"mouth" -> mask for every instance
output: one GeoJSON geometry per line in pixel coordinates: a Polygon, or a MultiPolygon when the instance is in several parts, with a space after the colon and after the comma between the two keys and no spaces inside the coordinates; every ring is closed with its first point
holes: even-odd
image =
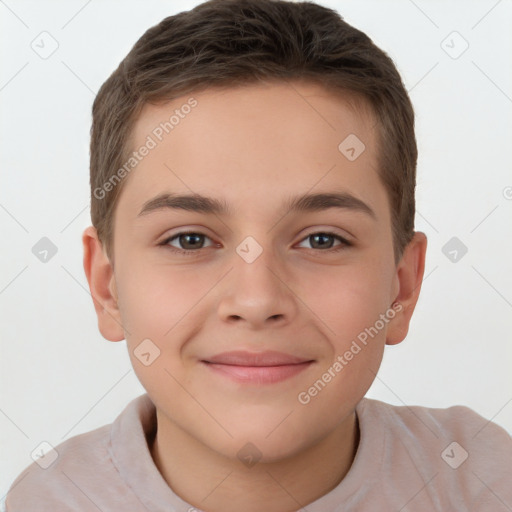
{"type": "Polygon", "coordinates": [[[238,351],[222,353],[201,361],[209,370],[220,376],[226,377],[239,383],[266,384],[277,383],[292,377],[300,373],[309,367],[315,360],[301,358],[283,353],[271,351],[256,353],[238,351]]]}

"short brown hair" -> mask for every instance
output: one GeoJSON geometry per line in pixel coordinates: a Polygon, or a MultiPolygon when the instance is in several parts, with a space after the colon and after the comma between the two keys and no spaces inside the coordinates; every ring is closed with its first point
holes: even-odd
{"type": "Polygon", "coordinates": [[[166,18],[146,31],[100,89],[93,104],[90,151],[91,214],[93,224],[109,257],[113,256],[113,228],[115,207],[125,179],[116,186],[104,187],[119,171],[129,155],[129,139],[138,116],[144,104],[165,101],[210,87],[236,86],[261,81],[311,80],[331,90],[347,91],[365,99],[370,106],[378,124],[378,169],[380,178],[387,191],[391,208],[394,254],[397,263],[414,233],[415,196],[417,149],[414,131],[414,111],[405,87],[391,58],[374,44],[366,34],[346,23],[336,11],[311,2],[296,2],[280,0],[209,0],[190,10],[166,18]]]}

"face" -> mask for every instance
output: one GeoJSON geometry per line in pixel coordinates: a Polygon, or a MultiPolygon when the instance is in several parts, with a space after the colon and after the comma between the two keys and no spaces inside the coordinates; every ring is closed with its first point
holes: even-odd
{"type": "Polygon", "coordinates": [[[156,406],[161,420],[174,425],[218,452],[232,458],[249,441],[260,450],[264,462],[291,455],[309,447],[343,423],[370,386],[379,367],[386,339],[401,314],[391,307],[401,288],[394,260],[389,201],[377,172],[376,125],[368,110],[315,84],[296,82],[208,90],[159,105],[147,105],[136,123],[131,142],[133,149],[152,146],[129,174],[116,208],[114,228],[114,287],[120,320],[134,370],[156,406]],[[175,114],[171,128],[161,128],[175,114]],[[195,194],[195,201],[177,198],[195,194]]]}

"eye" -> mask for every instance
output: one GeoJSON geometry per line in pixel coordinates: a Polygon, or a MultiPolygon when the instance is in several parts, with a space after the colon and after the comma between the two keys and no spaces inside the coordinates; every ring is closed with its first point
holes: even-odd
{"type": "Polygon", "coordinates": [[[352,245],[349,241],[334,232],[318,232],[309,234],[301,243],[308,240],[312,240],[313,249],[320,249],[324,251],[336,252],[352,245]],[[332,239],[336,239],[341,242],[337,247],[332,248],[333,243],[332,239]]]}
{"type": "Polygon", "coordinates": [[[166,239],[158,245],[169,247],[174,252],[184,254],[191,254],[203,248],[204,238],[212,240],[207,236],[198,232],[181,232],[166,239]],[[176,247],[170,243],[176,241],[181,247],[176,247]]]}
{"type": "MultiPolygon", "coordinates": [[[[212,240],[208,236],[202,233],[189,231],[191,232],[181,232],[167,238],[157,245],[163,246],[178,254],[189,255],[199,252],[199,250],[205,248],[204,243],[205,239],[212,240]],[[178,247],[172,243],[177,243],[178,247]]],[[[308,235],[301,243],[308,240],[312,240],[313,250],[318,249],[325,252],[337,252],[353,245],[348,240],[335,233],[322,231],[308,235]],[[333,248],[333,244],[336,239],[341,243],[333,248]]],[[[212,243],[210,246],[216,245],[212,243]]]]}

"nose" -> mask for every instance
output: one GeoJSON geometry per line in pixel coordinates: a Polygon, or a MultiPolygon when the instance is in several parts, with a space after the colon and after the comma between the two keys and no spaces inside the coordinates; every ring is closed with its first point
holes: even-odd
{"type": "Polygon", "coordinates": [[[223,322],[246,324],[245,327],[251,329],[260,329],[269,325],[282,326],[290,323],[298,312],[297,298],[290,287],[291,277],[271,249],[265,249],[255,260],[250,263],[238,254],[234,256],[232,269],[223,281],[221,288],[221,299],[218,305],[218,314],[223,322]]]}

